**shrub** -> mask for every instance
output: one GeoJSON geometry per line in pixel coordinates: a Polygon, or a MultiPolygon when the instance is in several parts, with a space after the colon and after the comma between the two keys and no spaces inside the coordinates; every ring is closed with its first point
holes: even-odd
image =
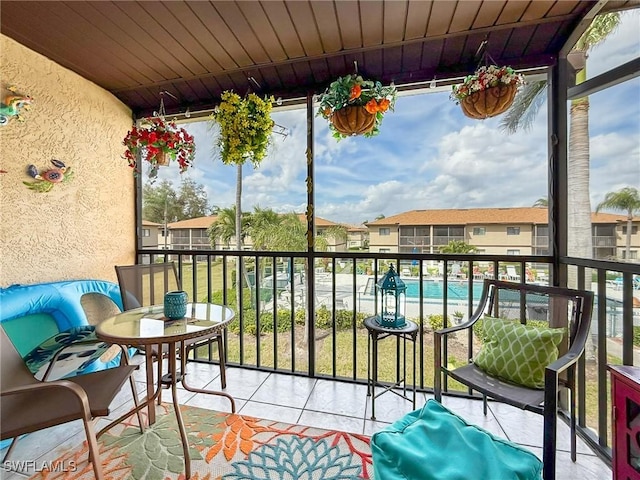
{"type": "Polygon", "coordinates": [[[430,325],[432,330],[438,330],[443,328],[444,326],[444,322],[443,315],[439,314],[433,314],[428,316],[428,320],[429,324],[430,325]]]}
{"type": "Polygon", "coordinates": [[[634,326],[633,329],[633,345],[636,346],[640,347],[640,326],[634,326]]]}
{"type": "MultiPolygon", "coordinates": [[[[227,290],[227,300],[226,304],[223,301],[223,291],[219,290],[212,293],[212,302],[218,304],[222,305],[226,305],[231,308],[237,312],[236,297],[236,292],[235,288],[231,288],[227,290]]],[[[249,310],[253,308],[253,297],[250,289],[244,287],[243,292],[243,304],[244,310],[249,310]]],[[[207,299],[205,295],[201,301],[203,302],[207,302],[207,299]]]]}
{"type": "Polygon", "coordinates": [[[472,329],[476,337],[480,342],[485,343],[486,339],[484,333],[483,323],[483,319],[479,319],[473,324],[472,329]]]}
{"type": "Polygon", "coordinates": [[[317,328],[322,329],[327,329],[331,328],[332,322],[332,317],[331,313],[325,305],[321,305],[316,311],[316,315],[315,324],[317,328]]]}

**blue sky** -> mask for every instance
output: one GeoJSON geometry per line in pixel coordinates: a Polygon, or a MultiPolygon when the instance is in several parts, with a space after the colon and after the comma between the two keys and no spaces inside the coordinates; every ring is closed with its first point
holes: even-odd
{"type": "MultiPolygon", "coordinates": [[[[373,138],[351,137],[338,142],[331,137],[326,121],[319,117],[315,118],[315,190],[316,214],[332,221],[356,224],[413,209],[531,206],[537,199],[547,195],[547,110],[543,107],[530,131],[507,135],[499,129],[500,117],[479,121],[464,116],[446,92],[399,96],[394,111],[386,114],[378,136],[373,138]]],[[[593,210],[606,193],[627,186],[640,187],[640,77],[590,97],[591,199],[593,210]]],[[[244,166],[243,189],[243,210],[250,210],[256,205],[282,212],[303,212],[306,208],[306,113],[304,109],[274,111],[273,119],[291,132],[286,138],[275,135],[267,157],[256,171],[249,165],[244,166]]],[[[235,167],[223,165],[214,148],[214,134],[206,121],[184,125],[195,136],[197,152],[195,164],[185,175],[204,185],[211,205],[227,207],[235,202],[235,167]]],[[[592,77],[640,55],[640,12],[623,12],[621,26],[606,42],[592,50],[587,61],[588,76],[592,77]]],[[[159,178],[180,182],[176,166],[160,169],[159,178]]]]}

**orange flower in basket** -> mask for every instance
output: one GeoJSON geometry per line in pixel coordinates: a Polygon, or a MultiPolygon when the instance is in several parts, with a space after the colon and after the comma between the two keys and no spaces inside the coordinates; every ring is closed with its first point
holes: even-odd
{"type": "Polygon", "coordinates": [[[387,99],[382,99],[378,104],[378,111],[384,112],[387,111],[390,105],[390,101],[387,99]]]}
{"type": "Polygon", "coordinates": [[[395,85],[383,86],[380,81],[366,80],[356,73],[343,76],[333,81],[319,98],[319,107],[316,113],[329,121],[329,126],[334,138],[339,139],[354,135],[362,135],[366,137],[376,136],[379,132],[379,128],[385,113],[394,109],[394,104],[397,92],[395,85]],[[357,119],[367,122],[364,126],[358,123],[357,119]],[[341,122],[348,118],[347,123],[341,122]]]}
{"type": "Polygon", "coordinates": [[[349,100],[353,100],[359,98],[361,95],[362,90],[360,85],[358,84],[357,84],[352,87],[349,100]]]}
{"type": "Polygon", "coordinates": [[[375,114],[376,113],[378,109],[378,105],[375,99],[370,99],[365,106],[366,111],[371,114],[375,114]]]}

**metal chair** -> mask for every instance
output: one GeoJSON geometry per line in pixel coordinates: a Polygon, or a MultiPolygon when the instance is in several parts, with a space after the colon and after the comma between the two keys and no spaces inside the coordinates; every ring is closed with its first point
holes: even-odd
{"type": "MultiPolygon", "coordinates": [[[[593,303],[593,293],[588,291],[509,282],[487,279],[484,283],[483,293],[478,306],[471,318],[465,323],[434,332],[435,349],[434,394],[436,400],[441,401],[443,378],[451,378],[482,394],[485,416],[487,412],[487,397],[544,416],[543,461],[543,475],[545,480],[555,480],[557,417],[560,386],[567,388],[569,395],[568,405],[570,417],[571,439],[571,459],[576,462],[576,423],[575,410],[576,364],[584,351],[589,332],[593,303]],[[507,382],[490,375],[475,365],[471,359],[469,364],[450,370],[446,356],[446,337],[454,333],[467,331],[470,335],[459,335],[458,338],[473,338],[469,330],[485,316],[518,320],[523,324],[533,320],[547,322],[549,327],[566,327],[567,331],[558,349],[558,359],[545,367],[544,375],[544,389],[539,390],[507,382]]],[[[471,344],[468,351],[472,352],[471,344]]]]}
{"type": "Polygon", "coordinates": [[[13,439],[3,461],[10,455],[18,438],[22,435],[79,419],[83,421],[89,449],[89,459],[92,463],[96,480],[103,480],[103,474],[98,451],[97,438],[118,422],[113,422],[96,434],[94,433],[93,418],[110,415],[109,406],[126,381],[130,380],[134,401],[137,407],[137,395],[132,375],[137,366],[126,365],[126,352],[122,352],[125,363],[117,367],[77,376],[67,380],[47,381],[37,380],[27,367],[4,330],[0,327],[0,422],[2,426],[0,433],[0,440],[13,439]]]}
{"type": "MultiPolygon", "coordinates": [[[[181,290],[181,283],[174,263],[170,262],[160,263],[131,265],[115,267],[122,298],[124,310],[129,310],[143,306],[147,306],[164,303],[164,293],[170,291],[181,290]]],[[[220,375],[222,389],[226,388],[225,357],[223,334],[203,340],[196,338],[186,347],[187,357],[190,351],[214,341],[217,343],[219,357],[220,375]]],[[[151,351],[152,355],[155,359],[159,358],[159,352],[151,351]]],[[[153,383],[153,379],[147,378],[147,381],[153,383]]]]}

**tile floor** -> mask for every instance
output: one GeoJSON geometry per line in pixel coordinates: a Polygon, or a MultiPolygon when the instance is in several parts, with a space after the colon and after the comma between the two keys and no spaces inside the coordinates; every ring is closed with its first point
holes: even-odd
{"type": "MultiPolygon", "coordinates": [[[[227,392],[235,398],[238,413],[267,419],[359,433],[370,435],[411,410],[411,403],[389,392],[376,399],[376,421],[370,420],[371,402],[365,386],[319,379],[312,379],[229,367],[227,371],[227,392]]],[[[490,403],[490,411],[486,417],[482,414],[482,402],[445,397],[443,404],[469,422],[524,446],[540,457],[542,453],[542,417],[502,404],[490,403]]],[[[62,426],[54,427],[25,437],[17,444],[9,462],[0,467],[0,478],[10,480],[27,479],[39,465],[57,458],[66,450],[80,444],[85,439],[81,422],[73,422],[62,426]],[[5,467],[14,467],[10,472],[5,467]]],[[[578,439],[578,459],[576,463],[571,462],[569,450],[569,428],[559,421],[557,476],[558,480],[603,480],[612,478],[611,469],[578,439]]],[[[189,385],[220,389],[219,367],[189,362],[187,368],[189,385]]],[[[221,397],[192,393],[179,388],[180,403],[221,411],[229,411],[229,401],[221,397]]],[[[130,390],[125,386],[114,402],[111,418],[115,418],[130,406],[130,390]]],[[[139,394],[143,392],[144,373],[142,369],[136,373],[139,394]]],[[[418,392],[416,406],[420,406],[432,396],[418,392]]],[[[163,400],[170,401],[170,392],[163,391],[163,400]]]]}

